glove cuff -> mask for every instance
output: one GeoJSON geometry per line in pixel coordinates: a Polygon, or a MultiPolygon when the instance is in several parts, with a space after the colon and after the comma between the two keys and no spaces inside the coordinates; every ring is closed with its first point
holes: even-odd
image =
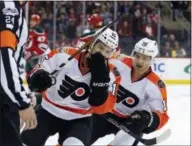
{"type": "Polygon", "coordinates": [[[155,131],[158,127],[160,123],[160,120],[158,115],[154,112],[150,113],[151,117],[150,121],[148,125],[148,128],[142,130],[143,133],[147,133],[147,134],[155,131]]]}

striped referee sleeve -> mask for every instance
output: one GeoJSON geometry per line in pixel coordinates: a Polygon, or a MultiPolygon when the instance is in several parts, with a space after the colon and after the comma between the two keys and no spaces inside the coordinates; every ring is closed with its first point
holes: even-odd
{"type": "Polygon", "coordinates": [[[20,3],[9,0],[11,1],[1,1],[0,4],[0,56],[0,82],[1,86],[3,89],[4,96],[9,97],[12,101],[18,105],[20,109],[24,109],[30,106],[29,105],[30,100],[27,96],[27,95],[24,89],[23,90],[22,82],[21,78],[19,74],[19,67],[17,63],[16,58],[13,56],[20,50],[18,47],[18,43],[20,38],[21,37],[16,34],[22,27],[23,26],[19,26],[21,19],[24,19],[24,17],[21,17],[20,12],[21,14],[21,10],[19,6],[17,5],[20,3]]]}
{"type": "Polygon", "coordinates": [[[0,48],[0,60],[1,66],[0,64],[1,71],[0,76],[1,80],[1,84],[3,88],[4,91],[10,99],[14,102],[18,104],[20,109],[24,109],[28,107],[29,107],[29,105],[30,99],[28,98],[26,93],[24,89],[23,91],[22,81],[19,75],[19,73],[17,65],[13,56],[13,50],[8,48],[0,48]]]}

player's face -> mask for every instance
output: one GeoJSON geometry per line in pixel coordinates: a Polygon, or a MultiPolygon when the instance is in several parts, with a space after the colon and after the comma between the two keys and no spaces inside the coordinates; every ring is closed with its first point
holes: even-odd
{"type": "Polygon", "coordinates": [[[30,28],[34,28],[37,24],[37,22],[32,20],[30,22],[30,28]]]}
{"type": "Polygon", "coordinates": [[[103,43],[101,42],[97,42],[93,47],[92,52],[91,50],[91,54],[93,54],[99,52],[106,58],[108,58],[112,55],[113,51],[112,49],[103,43]]]}
{"type": "Polygon", "coordinates": [[[148,69],[150,65],[151,61],[151,57],[149,56],[144,55],[136,52],[135,55],[134,62],[133,63],[134,69],[138,71],[138,72],[145,73],[148,69]]]}

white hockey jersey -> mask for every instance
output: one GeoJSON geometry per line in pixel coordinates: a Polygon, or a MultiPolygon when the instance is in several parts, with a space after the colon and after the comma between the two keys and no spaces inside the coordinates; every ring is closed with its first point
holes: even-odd
{"type": "Polygon", "coordinates": [[[133,59],[127,56],[123,56],[120,60],[115,59],[111,59],[110,63],[111,63],[116,66],[121,76],[121,80],[118,91],[117,96],[117,102],[114,109],[113,108],[113,113],[118,116],[124,118],[128,116],[132,113],[137,110],[146,110],[150,112],[155,112],[158,116],[160,120],[159,125],[157,129],[161,128],[162,126],[166,124],[169,118],[167,114],[167,96],[165,84],[163,82],[151,69],[148,72],[144,77],[137,81],[133,82],[132,79],[132,74],[133,70],[132,63],[133,59]]]}
{"type": "MultiPolygon", "coordinates": [[[[120,81],[120,77],[117,73],[113,65],[109,65],[111,71],[110,74],[110,83],[109,94],[108,98],[104,104],[97,107],[90,106],[88,102],[89,92],[90,94],[90,88],[89,86],[91,77],[91,73],[88,71],[84,73],[81,65],[81,61],[86,52],[82,52],[69,62],[60,70],[56,76],[56,83],[45,91],[43,94],[42,107],[49,112],[57,117],[67,120],[69,120],[86,117],[91,115],[92,112],[100,114],[107,112],[110,112],[115,104],[116,100],[116,93],[118,85],[120,81]]],[[[44,60],[37,69],[42,69],[50,73],[51,73],[56,69],[63,63],[67,61],[67,60],[73,52],[77,50],[73,48],[69,48],[64,50],[66,51],[59,54],[57,50],[52,51],[44,60]]]]}

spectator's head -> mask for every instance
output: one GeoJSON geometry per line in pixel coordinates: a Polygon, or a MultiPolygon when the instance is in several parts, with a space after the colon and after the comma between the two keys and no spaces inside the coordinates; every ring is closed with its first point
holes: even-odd
{"type": "Polygon", "coordinates": [[[141,14],[140,9],[136,9],[135,13],[134,13],[137,18],[141,16],[141,14]]]}
{"type": "Polygon", "coordinates": [[[93,3],[96,5],[94,6],[100,7],[102,5],[100,4],[102,3],[98,2],[93,3]]]}
{"type": "Polygon", "coordinates": [[[171,41],[175,41],[175,35],[174,34],[170,34],[169,37],[170,42],[171,41]]]}
{"type": "Polygon", "coordinates": [[[142,11],[142,15],[147,15],[147,9],[144,7],[142,11]]]}
{"type": "Polygon", "coordinates": [[[47,18],[47,13],[44,13],[40,16],[42,16],[42,20],[48,19],[47,18]]]}
{"type": "Polygon", "coordinates": [[[141,6],[138,2],[135,7],[136,9],[140,9],[141,7],[141,6]]]}
{"type": "Polygon", "coordinates": [[[164,46],[164,50],[170,50],[170,43],[168,42],[166,42],[164,46]]]}
{"type": "Polygon", "coordinates": [[[63,33],[60,37],[61,41],[64,41],[65,39],[65,35],[63,33]]]}
{"type": "Polygon", "coordinates": [[[103,25],[103,20],[101,16],[97,14],[94,14],[90,16],[87,20],[90,26],[90,29],[94,29],[101,28],[103,25]]]}
{"type": "Polygon", "coordinates": [[[174,49],[179,50],[180,49],[180,45],[178,41],[175,41],[174,45],[174,49]]]}
{"type": "Polygon", "coordinates": [[[102,4],[101,7],[101,12],[106,12],[107,10],[107,9],[105,4],[102,4]]]}
{"type": "Polygon", "coordinates": [[[102,6],[100,2],[96,2],[94,3],[95,7],[96,8],[93,8],[92,14],[95,13],[100,13],[101,11],[101,6],[102,6]]]}
{"type": "Polygon", "coordinates": [[[75,14],[75,12],[74,8],[70,8],[69,11],[70,14],[75,14]]]}
{"type": "Polygon", "coordinates": [[[37,14],[33,14],[32,16],[31,14],[30,21],[30,28],[34,28],[35,26],[39,25],[41,21],[41,17],[37,14]]]}
{"type": "Polygon", "coordinates": [[[65,7],[62,7],[59,9],[60,13],[66,13],[66,11],[65,7]]]}
{"type": "Polygon", "coordinates": [[[125,28],[127,28],[129,25],[127,20],[126,19],[123,23],[125,28]]]}
{"type": "Polygon", "coordinates": [[[61,13],[60,18],[62,20],[66,19],[65,18],[65,13],[61,13]]]}

